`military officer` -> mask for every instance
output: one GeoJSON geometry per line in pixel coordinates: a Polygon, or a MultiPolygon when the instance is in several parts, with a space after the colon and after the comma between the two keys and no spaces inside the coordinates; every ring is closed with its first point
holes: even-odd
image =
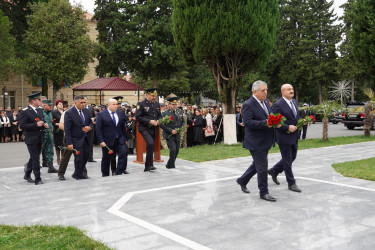
{"type": "Polygon", "coordinates": [[[161,118],[160,104],[156,101],[157,95],[157,88],[145,89],[146,96],[145,100],[142,101],[137,104],[136,114],[136,118],[138,122],[138,129],[141,134],[146,142],[146,156],[145,167],[144,171],[147,172],[157,169],[153,165],[153,155],[155,140],[157,134],[159,122],[158,120],[161,118]]]}
{"type": "Polygon", "coordinates": [[[179,98],[177,97],[172,97],[168,99],[169,103],[169,109],[164,112],[162,116],[172,116],[173,120],[167,124],[159,126],[163,129],[163,136],[166,140],[170,151],[170,156],[166,168],[170,169],[175,167],[175,161],[177,157],[179,151],[180,145],[180,134],[175,129],[184,127],[186,123],[185,123],[182,110],[178,109],[177,106],[179,98]]]}
{"type": "Polygon", "coordinates": [[[48,129],[43,130],[45,132],[43,145],[42,150],[43,151],[46,159],[46,167],[48,167],[48,173],[57,173],[58,171],[54,168],[53,163],[54,153],[53,136],[52,127],[53,129],[52,122],[52,114],[51,112],[52,108],[52,104],[51,100],[47,99],[42,101],[43,113],[45,123],[48,124],[48,129]]]}
{"type": "Polygon", "coordinates": [[[42,105],[40,98],[40,92],[28,95],[29,101],[29,106],[22,111],[20,117],[20,128],[24,131],[25,135],[25,143],[27,146],[30,155],[30,159],[26,165],[24,179],[31,183],[35,183],[35,185],[44,184],[41,178],[40,173],[40,156],[43,140],[44,142],[44,129],[50,127],[44,122],[43,111],[38,107],[42,105]],[[35,177],[35,182],[31,177],[31,172],[33,172],[35,177]]]}
{"type": "MultiPolygon", "coordinates": [[[[167,142],[162,136],[160,139],[162,149],[168,149],[167,142]]],[[[169,106],[165,105],[165,103],[160,103],[162,117],[163,117],[163,113],[167,110],[168,110],[169,106]]],[[[160,133],[163,134],[163,130],[164,129],[160,128],[160,133]]]]}

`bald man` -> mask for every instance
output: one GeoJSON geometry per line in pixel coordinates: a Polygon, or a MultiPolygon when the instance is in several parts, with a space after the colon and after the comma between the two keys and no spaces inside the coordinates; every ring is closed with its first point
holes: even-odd
{"type": "Polygon", "coordinates": [[[268,170],[268,174],[272,176],[273,181],[278,185],[280,184],[276,176],[284,171],[288,185],[289,190],[296,192],[301,192],[301,190],[296,184],[292,169],[292,162],[296,159],[298,146],[299,132],[296,126],[298,120],[300,118],[297,100],[293,99],[294,94],[294,90],[292,85],[288,84],[284,84],[281,88],[281,92],[282,96],[272,107],[272,112],[276,114],[279,113],[283,115],[286,118],[285,125],[280,127],[281,128],[276,129],[276,136],[277,142],[279,146],[282,158],[279,162],[275,164],[272,168],[268,170]]]}

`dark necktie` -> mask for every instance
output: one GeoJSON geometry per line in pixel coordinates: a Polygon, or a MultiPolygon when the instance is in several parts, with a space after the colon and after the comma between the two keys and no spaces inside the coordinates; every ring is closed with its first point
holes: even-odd
{"type": "Polygon", "coordinates": [[[85,121],[84,116],[83,117],[82,110],[79,111],[81,119],[84,125],[85,121]]]}
{"type": "Polygon", "coordinates": [[[115,127],[116,126],[116,122],[115,115],[114,117],[115,112],[112,112],[112,119],[114,123],[115,127]]]}
{"type": "Polygon", "coordinates": [[[267,115],[269,115],[268,111],[264,103],[264,101],[261,101],[261,105],[264,110],[265,111],[267,115]]]}
{"type": "Polygon", "coordinates": [[[291,107],[292,110],[295,117],[297,117],[297,112],[294,105],[292,101],[290,101],[291,107]]]}

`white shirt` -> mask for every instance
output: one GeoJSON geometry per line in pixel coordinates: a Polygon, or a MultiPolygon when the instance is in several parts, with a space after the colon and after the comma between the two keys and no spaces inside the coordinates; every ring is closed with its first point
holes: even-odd
{"type": "Polygon", "coordinates": [[[78,112],[79,116],[81,111],[82,112],[83,120],[85,120],[85,119],[84,115],[83,110],[80,110],[76,107],[75,107],[78,112]]]}
{"type": "Polygon", "coordinates": [[[30,105],[29,106],[34,110],[37,114],[37,112],[36,108],[30,105]]]}
{"type": "MultiPolygon", "coordinates": [[[[114,116],[116,121],[116,127],[118,125],[119,119],[119,118],[116,112],[114,112],[114,116]]],[[[111,117],[112,120],[112,110],[111,112],[108,108],[107,110],[109,113],[111,117]]]]}
{"type": "Polygon", "coordinates": [[[269,112],[267,106],[266,106],[264,101],[262,102],[257,99],[255,95],[252,96],[258,101],[258,102],[260,106],[264,109],[266,109],[265,112],[267,109],[267,115],[269,112]]]}
{"type": "MultiPolygon", "coordinates": [[[[284,97],[282,97],[290,107],[293,111],[292,105],[291,107],[292,103],[292,99],[290,100],[289,100],[284,97]]],[[[294,104],[293,103],[294,107],[295,112],[297,110],[294,104]]]]}

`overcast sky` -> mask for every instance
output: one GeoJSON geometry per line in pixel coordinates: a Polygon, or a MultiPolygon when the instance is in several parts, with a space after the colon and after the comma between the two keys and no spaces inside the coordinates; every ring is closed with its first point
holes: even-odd
{"type": "MultiPolygon", "coordinates": [[[[73,5],[75,1],[76,2],[81,3],[84,7],[85,10],[93,14],[96,6],[95,5],[95,0],[70,0],[70,1],[73,5]]],[[[346,2],[348,1],[346,0],[334,0],[334,2],[333,6],[335,10],[336,14],[338,14],[338,16],[341,16],[343,13],[342,9],[338,7],[341,5],[346,2]]]]}

